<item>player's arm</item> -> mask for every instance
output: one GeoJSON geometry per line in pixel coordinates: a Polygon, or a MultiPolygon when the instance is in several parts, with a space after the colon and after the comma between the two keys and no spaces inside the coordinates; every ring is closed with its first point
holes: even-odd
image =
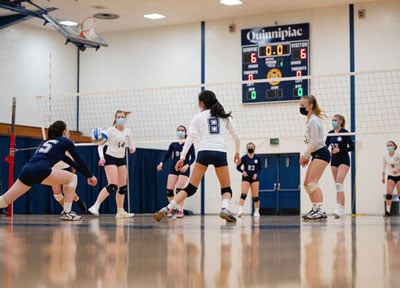
{"type": "Polygon", "coordinates": [[[239,152],[240,152],[240,138],[238,133],[235,127],[231,118],[232,117],[228,117],[227,120],[228,120],[227,127],[228,130],[232,136],[234,140],[235,146],[235,150],[234,161],[238,166],[241,162],[241,160],[239,152]]]}
{"type": "Polygon", "coordinates": [[[136,149],[133,142],[133,137],[131,131],[132,130],[125,128],[127,129],[128,137],[128,141],[129,153],[133,154],[134,152],[135,154],[136,149]]]}
{"type": "Polygon", "coordinates": [[[307,148],[304,152],[303,155],[306,159],[310,159],[311,157],[311,153],[316,151],[318,147],[319,133],[319,123],[316,121],[310,121],[309,124],[310,125],[309,128],[310,133],[309,142],[307,146],[307,148]]]}
{"type": "Polygon", "coordinates": [[[189,166],[193,164],[195,160],[195,149],[193,144],[192,144],[186,157],[185,164],[189,166]]]}
{"type": "Polygon", "coordinates": [[[244,164],[243,166],[244,159],[244,155],[241,159],[240,163],[237,165],[236,166],[236,170],[240,172],[241,173],[243,173],[244,164]]]}
{"type": "Polygon", "coordinates": [[[76,150],[74,145],[70,140],[66,139],[67,150],[70,154],[71,156],[74,160],[75,166],[70,165],[76,169],[76,170],[82,174],[87,178],[91,178],[94,176],[90,171],[86,164],[82,159],[76,150]]]}

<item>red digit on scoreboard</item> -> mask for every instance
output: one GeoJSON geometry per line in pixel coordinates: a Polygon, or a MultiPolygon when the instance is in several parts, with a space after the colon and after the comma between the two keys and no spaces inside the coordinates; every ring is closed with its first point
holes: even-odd
{"type": "Polygon", "coordinates": [[[255,63],[257,63],[257,57],[256,53],[251,53],[250,58],[250,62],[254,64],[255,63]]]}
{"type": "Polygon", "coordinates": [[[307,53],[306,48],[301,48],[300,51],[300,58],[303,59],[307,59],[307,53]]]}

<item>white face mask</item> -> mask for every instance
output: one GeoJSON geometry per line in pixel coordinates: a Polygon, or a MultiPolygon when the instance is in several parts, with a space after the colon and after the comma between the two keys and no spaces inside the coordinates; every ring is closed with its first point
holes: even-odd
{"type": "Polygon", "coordinates": [[[120,126],[124,126],[126,122],[126,119],[124,118],[119,118],[116,120],[116,124],[120,126]]]}

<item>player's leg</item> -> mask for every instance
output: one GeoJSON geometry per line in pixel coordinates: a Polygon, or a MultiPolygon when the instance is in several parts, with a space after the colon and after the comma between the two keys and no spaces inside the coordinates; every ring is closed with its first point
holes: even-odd
{"type": "Polygon", "coordinates": [[[345,214],[345,207],[344,209],[345,201],[344,186],[343,184],[346,176],[349,170],[349,166],[347,165],[342,164],[337,167],[336,176],[334,179],[335,181],[337,204],[337,208],[334,212],[334,216],[338,218],[339,217],[343,217],[345,214]]]}
{"type": "Polygon", "coordinates": [[[28,190],[32,187],[25,184],[18,179],[17,179],[15,183],[9,188],[7,192],[6,192],[2,195],[0,195],[0,208],[5,208],[9,205],[11,204],[18,198],[28,191],[28,190]]]}
{"type": "Polygon", "coordinates": [[[125,165],[121,165],[123,166],[118,166],[117,171],[118,169],[117,175],[118,173],[118,188],[119,186],[118,192],[115,197],[117,206],[117,213],[115,217],[118,219],[125,218],[130,218],[134,216],[134,213],[128,213],[124,208],[124,204],[125,196],[128,191],[127,190],[127,166],[125,165]]]}
{"type": "Polygon", "coordinates": [[[308,166],[304,182],[304,187],[308,194],[310,200],[312,204],[312,210],[303,217],[305,219],[326,219],[326,213],[322,210],[323,198],[323,194],[321,189],[319,186],[319,181],[322,175],[324,170],[328,164],[328,162],[324,160],[318,159],[313,159],[308,166]]]}
{"type": "MultiPolygon", "coordinates": [[[[188,181],[189,177],[185,175],[181,174],[177,177],[176,186],[175,184],[176,189],[176,193],[180,193],[178,192],[183,189],[188,181]]],[[[182,218],[184,217],[184,213],[183,209],[184,201],[177,203],[177,213],[176,217],[178,218],[182,218]]]]}
{"type": "Polygon", "coordinates": [[[53,185],[51,186],[53,193],[53,195],[56,201],[62,206],[64,205],[64,195],[62,193],[62,187],[59,185],[53,185]]]}
{"type": "Polygon", "coordinates": [[[237,214],[238,217],[240,217],[243,215],[244,211],[244,205],[246,197],[247,197],[248,191],[250,187],[250,182],[246,181],[242,181],[241,184],[241,193],[239,201],[239,206],[237,214]]]}
{"type": "Polygon", "coordinates": [[[256,217],[260,217],[259,208],[260,210],[259,192],[259,181],[256,181],[251,184],[252,199],[254,207],[254,212],[253,216],[256,217]]]}
{"type": "Polygon", "coordinates": [[[393,195],[393,191],[395,186],[395,181],[391,179],[387,179],[386,183],[386,194],[385,198],[386,198],[385,204],[386,202],[386,207],[384,217],[389,217],[390,215],[392,199],[393,195]]]}
{"type": "MultiPolygon", "coordinates": [[[[168,201],[168,203],[172,201],[174,198],[175,193],[174,192],[175,187],[178,180],[178,175],[176,174],[171,173],[168,175],[167,182],[167,186],[166,193],[168,201]]],[[[174,214],[176,210],[172,209],[170,209],[167,214],[168,219],[169,218],[173,217],[174,214]]]]}
{"type": "Polygon", "coordinates": [[[106,165],[104,167],[108,183],[106,187],[103,187],[98,196],[95,203],[87,210],[92,214],[96,216],[99,216],[99,210],[102,203],[110,194],[113,194],[117,193],[118,187],[118,170],[116,165],[106,165]]]}
{"type": "Polygon", "coordinates": [[[215,168],[216,174],[220,184],[221,189],[222,207],[220,214],[220,217],[228,222],[236,222],[236,219],[229,209],[230,203],[230,201],[232,197],[232,192],[231,188],[230,181],[229,169],[227,165],[225,166],[220,166],[215,168]]]}

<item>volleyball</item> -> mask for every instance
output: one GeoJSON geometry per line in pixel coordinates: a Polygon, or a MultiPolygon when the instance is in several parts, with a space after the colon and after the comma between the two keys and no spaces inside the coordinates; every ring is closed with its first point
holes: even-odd
{"type": "Polygon", "coordinates": [[[108,139],[108,135],[105,131],[100,128],[96,127],[98,128],[94,128],[91,132],[91,141],[96,144],[98,145],[102,145],[106,143],[108,139]]]}

